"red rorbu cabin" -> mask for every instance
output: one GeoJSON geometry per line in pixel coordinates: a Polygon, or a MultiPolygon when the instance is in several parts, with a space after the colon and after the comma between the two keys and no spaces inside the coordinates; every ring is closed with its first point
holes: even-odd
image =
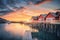
{"type": "Polygon", "coordinates": [[[38,19],[40,23],[41,22],[45,22],[45,16],[46,18],[47,14],[41,14],[38,19]]]}
{"type": "Polygon", "coordinates": [[[59,15],[60,13],[59,12],[53,13],[55,12],[49,12],[45,19],[46,19],[46,22],[53,23],[57,23],[55,22],[59,20],[59,15]]]}
{"type": "Polygon", "coordinates": [[[37,23],[38,21],[38,16],[33,16],[32,18],[32,22],[33,22],[37,23]]]}

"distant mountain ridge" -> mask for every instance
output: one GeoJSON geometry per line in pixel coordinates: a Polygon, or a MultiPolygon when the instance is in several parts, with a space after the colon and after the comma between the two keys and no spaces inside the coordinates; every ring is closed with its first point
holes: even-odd
{"type": "Polygon", "coordinates": [[[7,23],[8,21],[8,20],[1,18],[0,19],[0,23],[7,23]]]}

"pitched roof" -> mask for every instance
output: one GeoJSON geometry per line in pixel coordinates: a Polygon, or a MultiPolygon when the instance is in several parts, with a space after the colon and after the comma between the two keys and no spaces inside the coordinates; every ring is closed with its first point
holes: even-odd
{"type": "Polygon", "coordinates": [[[42,14],[38,17],[43,16],[44,18],[48,15],[46,14],[42,14]]]}
{"type": "Polygon", "coordinates": [[[56,12],[56,14],[60,16],[60,12],[58,12],[60,11],[56,12]]]}
{"type": "Polygon", "coordinates": [[[39,16],[33,16],[32,19],[34,20],[38,20],[39,16]]]}
{"type": "Polygon", "coordinates": [[[59,16],[59,12],[49,12],[49,14],[51,14],[55,17],[59,16]]]}

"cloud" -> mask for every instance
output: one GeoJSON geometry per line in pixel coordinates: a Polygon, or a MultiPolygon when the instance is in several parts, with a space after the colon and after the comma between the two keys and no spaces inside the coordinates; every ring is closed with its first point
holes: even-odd
{"type": "MultiPolygon", "coordinates": [[[[30,5],[31,8],[33,4],[33,8],[35,4],[36,5],[43,3],[47,1],[52,1],[50,0],[3,0],[5,1],[0,0],[1,2],[0,6],[3,2],[4,5],[1,5],[4,7],[0,7],[0,9],[3,8],[3,10],[2,11],[6,9],[6,11],[9,10],[11,11],[9,12],[13,11],[17,11],[15,10],[21,9],[25,7],[30,5]]],[[[8,13],[6,13],[0,13],[0,14],[4,15],[8,13]]]]}
{"type": "Polygon", "coordinates": [[[45,1],[50,1],[48,0],[5,0],[3,1],[1,0],[1,4],[3,4],[8,8],[12,10],[15,8],[17,8],[17,9],[21,7],[24,7],[32,4],[30,3],[34,4],[32,5],[38,4],[45,1]]]}

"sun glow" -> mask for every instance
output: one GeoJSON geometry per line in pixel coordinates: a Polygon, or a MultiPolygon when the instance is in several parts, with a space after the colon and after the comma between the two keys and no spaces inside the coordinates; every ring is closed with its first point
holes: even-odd
{"type": "Polygon", "coordinates": [[[22,10],[17,10],[19,11],[9,13],[9,14],[3,16],[1,17],[10,21],[18,21],[18,22],[22,21],[26,21],[32,18],[30,17],[32,16],[26,15],[26,14],[22,12],[24,10],[20,11],[22,10]]]}

